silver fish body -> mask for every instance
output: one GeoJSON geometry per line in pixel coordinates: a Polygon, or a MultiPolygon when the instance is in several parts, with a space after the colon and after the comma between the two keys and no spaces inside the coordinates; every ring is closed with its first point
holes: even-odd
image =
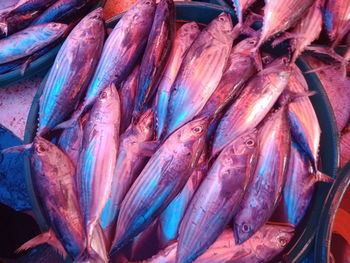
{"type": "Polygon", "coordinates": [[[158,220],[157,240],[161,249],[166,247],[173,241],[178,237],[178,232],[181,222],[191,200],[197,189],[201,183],[206,174],[208,169],[208,165],[206,156],[206,152],[204,149],[195,169],[191,175],[183,189],[181,191],[167,207],[159,217],[158,220]]]}
{"type": "Polygon", "coordinates": [[[253,130],[235,140],[223,150],[213,164],[203,182],[195,194],[189,206],[181,223],[178,241],[177,258],[177,262],[191,262],[206,251],[215,241],[227,225],[239,208],[244,193],[250,181],[252,164],[256,147],[257,131],[253,130]]]}
{"type": "Polygon", "coordinates": [[[325,25],[328,35],[331,40],[335,40],[342,30],[347,22],[350,20],[350,2],[346,0],[334,0],[332,1],[327,1],[327,2],[324,19],[325,25]]]}
{"type": "Polygon", "coordinates": [[[63,19],[69,16],[76,14],[82,8],[87,6],[88,2],[92,2],[89,0],[58,0],[52,5],[48,8],[37,18],[33,21],[31,25],[36,25],[43,24],[51,22],[59,22],[63,19]]]}
{"type": "Polygon", "coordinates": [[[286,106],[284,106],[277,111],[271,114],[264,122],[260,128],[257,141],[255,165],[252,169],[252,179],[245,193],[238,212],[234,218],[234,230],[236,243],[241,244],[248,239],[264,225],[270,217],[275,209],[285,183],[286,174],[287,170],[291,144],[291,138],[286,106]]]}
{"type": "Polygon", "coordinates": [[[101,225],[104,229],[106,237],[110,240],[113,239],[114,232],[117,219],[122,202],[125,196],[132,184],[140,173],[147,162],[148,158],[143,152],[142,144],[151,141],[153,137],[154,120],[153,111],[150,109],[143,113],[136,124],[131,124],[120,139],[120,144],[114,174],[110,197],[105,207],[100,220],[101,225]]]}
{"type": "Polygon", "coordinates": [[[151,158],[129,190],[122,203],[117,223],[116,234],[114,238],[112,254],[117,251],[129,241],[150,225],[155,218],[160,215],[163,211],[183,188],[195,167],[202,149],[208,121],[202,118],[192,121],[177,131],[165,141],[151,158]]]}
{"type": "Polygon", "coordinates": [[[117,90],[113,83],[101,92],[96,103],[92,109],[89,118],[86,123],[84,129],[83,141],[77,169],[77,182],[81,208],[84,220],[84,225],[88,241],[88,250],[92,239],[95,228],[98,223],[104,207],[108,200],[111,190],[112,181],[114,172],[119,144],[120,108],[120,102],[117,90]]]}
{"type": "Polygon", "coordinates": [[[138,85],[136,92],[135,113],[136,114],[143,110],[150,98],[155,94],[159,79],[168,60],[172,47],[175,35],[175,6],[173,0],[161,0],[158,4],[156,9],[151,31],[148,40],[144,55],[143,56],[140,68],[140,75],[138,85]]]}
{"type": "Polygon", "coordinates": [[[12,11],[11,9],[11,13],[22,13],[30,11],[39,10],[45,9],[57,0],[19,0],[15,6],[14,6],[12,11]]]}
{"type": "Polygon", "coordinates": [[[303,16],[296,26],[292,32],[297,36],[293,39],[292,46],[294,47],[294,51],[292,61],[295,62],[296,60],[305,49],[308,46],[315,40],[318,38],[322,30],[323,15],[323,11],[325,0],[316,0],[310,8],[305,16],[303,16]]]}
{"type": "Polygon", "coordinates": [[[0,41],[0,64],[7,63],[30,55],[43,48],[57,39],[62,36],[66,29],[67,29],[67,25],[56,23],[48,23],[50,24],[41,25],[27,28],[8,37],[0,41]]]}
{"type": "Polygon", "coordinates": [[[157,122],[156,129],[156,133],[157,139],[160,139],[163,132],[165,128],[166,118],[169,100],[172,87],[183,60],[188,50],[197,36],[201,32],[198,26],[195,22],[191,22],[185,24],[178,30],[169,58],[168,62],[159,83],[156,97],[155,101],[155,105],[156,121],[157,122]]]}
{"type": "MultiPolygon", "coordinates": [[[[321,131],[315,111],[308,97],[301,97],[289,104],[288,109],[288,114],[290,122],[291,130],[292,135],[306,153],[307,153],[313,164],[313,168],[317,170],[318,157],[320,141],[321,131]]],[[[302,93],[308,91],[308,85],[302,73],[298,67],[294,64],[292,67],[291,74],[288,86],[289,90],[296,93],[302,93]]]]}
{"type": "Polygon", "coordinates": [[[265,2],[266,4],[264,8],[264,17],[263,26],[259,42],[257,46],[259,47],[266,41],[274,35],[281,32],[286,30],[295,24],[308,10],[314,1],[312,0],[300,0],[284,1],[266,0],[265,2]]]}
{"type": "Polygon", "coordinates": [[[46,133],[66,119],[72,114],[82,94],[87,87],[96,67],[103,46],[104,36],[104,26],[102,9],[100,8],[93,11],[84,18],[71,32],[58,53],[53,66],[49,74],[40,100],[39,117],[39,124],[37,134],[41,135],[46,133]]]}
{"type": "Polygon", "coordinates": [[[1,0],[0,3],[0,10],[1,12],[6,9],[14,6],[17,4],[18,0],[1,0]]]}
{"type": "Polygon", "coordinates": [[[203,107],[219,83],[221,78],[227,61],[230,54],[233,40],[233,35],[232,33],[233,27],[230,15],[222,13],[215,19],[201,32],[188,51],[183,61],[173,86],[168,108],[166,137],[167,136],[197,115],[203,107]]]}
{"type": "Polygon", "coordinates": [[[128,128],[130,124],[132,119],[132,115],[134,108],[135,101],[136,91],[138,84],[140,70],[140,66],[136,65],[132,72],[124,82],[122,82],[119,92],[121,101],[121,115],[122,117],[120,131],[122,133],[128,128]]]}
{"type": "Polygon", "coordinates": [[[226,68],[222,77],[219,84],[201,111],[197,116],[205,116],[210,117],[215,119],[232,101],[237,95],[241,90],[246,82],[250,77],[256,73],[253,55],[253,50],[258,40],[255,36],[244,40],[234,46],[231,52],[226,68]]]}
{"type": "Polygon", "coordinates": [[[133,69],[147,42],[147,38],[151,29],[156,3],[155,5],[155,0],[138,0],[122,17],[106,40],[100,59],[94,76],[88,88],[81,111],[86,111],[92,106],[99,94],[104,88],[108,87],[110,83],[114,82],[118,89],[122,81],[124,81],[133,69]]]}
{"type": "Polygon", "coordinates": [[[241,94],[230,107],[221,120],[219,124],[214,137],[212,155],[216,155],[218,153],[228,144],[240,135],[257,126],[271,109],[289,82],[290,71],[289,67],[282,64],[277,65],[272,65],[261,71],[247,83],[241,94]]]}
{"type": "Polygon", "coordinates": [[[43,208],[44,213],[56,235],[70,256],[74,259],[82,253],[85,247],[85,235],[83,227],[82,217],[80,211],[75,182],[75,167],[68,156],[56,146],[44,139],[37,136],[34,140],[32,150],[31,159],[31,163],[33,185],[38,198],[43,208]]]}
{"type": "MultiPolygon", "coordinates": [[[[286,246],[292,238],[294,234],[294,228],[290,226],[271,225],[267,224],[260,228],[260,230],[244,243],[240,245],[235,244],[234,236],[231,229],[225,229],[214,243],[210,246],[208,250],[192,262],[194,263],[230,263],[234,262],[247,263],[256,263],[267,262],[280,253],[286,246]]],[[[177,250],[177,243],[173,243],[167,248],[151,258],[140,262],[145,263],[174,263],[177,250]]]]}

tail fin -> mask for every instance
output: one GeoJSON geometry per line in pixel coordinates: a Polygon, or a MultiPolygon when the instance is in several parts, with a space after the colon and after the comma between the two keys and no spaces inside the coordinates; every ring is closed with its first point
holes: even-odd
{"type": "Polygon", "coordinates": [[[44,243],[47,243],[57,250],[59,254],[60,254],[65,258],[69,257],[66,251],[59,240],[57,238],[54,232],[51,229],[47,232],[45,232],[37,236],[23,244],[23,245],[16,250],[16,253],[30,249],[44,243]]]}
{"type": "Polygon", "coordinates": [[[319,171],[317,171],[317,172],[313,174],[315,182],[323,182],[332,183],[335,179],[319,171]]]}

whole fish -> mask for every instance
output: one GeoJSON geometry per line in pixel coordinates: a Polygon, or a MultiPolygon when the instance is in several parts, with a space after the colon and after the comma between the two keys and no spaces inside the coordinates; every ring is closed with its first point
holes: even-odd
{"type": "Polygon", "coordinates": [[[160,80],[155,101],[156,127],[156,135],[158,140],[160,139],[165,127],[166,117],[171,89],[176,77],[182,62],[188,50],[200,32],[199,26],[195,22],[191,22],[183,25],[177,32],[167,65],[166,66],[163,74],[160,80]]]}
{"type": "Polygon", "coordinates": [[[296,26],[292,32],[292,34],[295,34],[295,38],[293,39],[292,46],[294,49],[293,57],[292,58],[292,62],[295,62],[300,55],[312,42],[318,38],[320,34],[322,29],[323,17],[323,12],[325,0],[316,0],[311,7],[310,7],[305,16],[303,16],[296,26]]]}
{"type": "Polygon", "coordinates": [[[120,103],[118,93],[113,83],[111,85],[102,91],[92,109],[89,118],[86,123],[84,129],[83,141],[77,168],[77,176],[78,194],[80,198],[80,205],[84,220],[84,225],[87,236],[87,254],[94,255],[94,252],[90,250],[93,237],[93,233],[97,226],[104,207],[107,202],[110,195],[112,182],[116,161],[119,143],[120,109],[120,103]]]}
{"type": "MultiPolygon", "coordinates": [[[[231,229],[225,229],[215,242],[210,247],[206,252],[193,261],[195,263],[231,263],[235,262],[244,263],[255,263],[268,262],[281,252],[285,248],[292,238],[294,234],[294,228],[290,226],[274,225],[266,224],[260,228],[260,230],[244,243],[240,245],[235,244],[234,236],[231,229]]],[[[173,243],[155,256],[145,261],[138,261],[141,263],[174,263],[177,250],[177,243],[173,243]]],[[[127,261],[117,261],[120,262],[129,262],[127,261]]]]}
{"type": "Polygon", "coordinates": [[[314,2],[314,0],[301,0],[285,1],[265,0],[264,17],[263,26],[259,42],[256,48],[258,48],[265,42],[273,36],[277,34],[286,30],[295,24],[301,17],[305,15],[310,7],[314,2]]]}
{"type": "Polygon", "coordinates": [[[31,25],[36,25],[43,24],[51,22],[60,22],[67,17],[77,14],[78,11],[87,6],[90,1],[91,3],[91,0],[58,0],[44,11],[42,14],[33,21],[31,25]]]}
{"type": "Polygon", "coordinates": [[[7,63],[30,55],[43,48],[47,45],[53,42],[63,34],[67,28],[67,25],[63,24],[55,23],[50,23],[43,25],[29,27],[4,39],[0,40],[0,64],[7,63]]]}
{"type": "Polygon", "coordinates": [[[309,64],[311,68],[323,68],[315,73],[316,74],[326,92],[334,112],[335,117],[337,124],[338,131],[340,132],[344,129],[350,118],[350,105],[348,102],[350,98],[350,80],[348,77],[342,78],[342,69],[335,67],[325,67],[329,65],[314,57],[308,55],[303,57],[308,64],[309,64]]]}
{"type": "Polygon", "coordinates": [[[338,36],[344,27],[346,23],[350,20],[350,2],[346,0],[335,0],[331,1],[327,1],[324,20],[325,21],[325,25],[328,35],[331,40],[335,40],[338,36]]]}
{"type": "Polygon", "coordinates": [[[109,86],[112,82],[116,84],[117,89],[123,80],[124,81],[131,72],[135,65],[139,57],[142,53],[147,42],[147,38],[151,29],[156,3],[155,5],[155,0],[138,0],[123,16],[114,28],[112,32],[108,37],[103,49],[95,74],[89,86],[81,109],[73,115],[73,120],[81,115],[81,113],[89,109],[93,104],[102,90],[109,86]]]}
{"type": "Polygon", "coordinates": [[[342,135],[340,139],[340,153],[341,167],[343,167],[349,160],[350,162],[350,132],[348,131],[342,135]]]}
{"type": "Polygon", "coordinates": [[[256,73],[256,69],[254,61],[253,52],[254,47],[258,41],[258,38],[252,37],[244,40],[240,42],[235,46],[233,48],[229,57],[226,68],[222,77],[219,84],[199,114],[199,116],[204,116],[211,117],[216,119],[220,114],[232,101],[237,95],[241,90],[248,79],[256,73]]]}
{"type": "MultiPolygon", "coordinates": [[[[320,143],[321,129],[314,109],[309,98],[307,97],[301,97],[289,104],[288,109],[288,114],[291,128],[291,132],[293,136],[297,142],[301,147],[308,155],[312,163],[314,171],[317,171],[318,156],[320,143]]],[[[302,73],[298,67],[294,64],[292,64],[291,73],[288,85],[289,90],[297,94],[301,94],[308,91],[308,85],[302,73]]]]}
{"type": "Polygon", "coordinates": [[[147,227],[151,224],[154,219],[162,213],[162,212],[183,188],[196,165],[203,146],[208,120],[201,118],[190,122],[178,130],[164,142],[151,158],[126,195],[122,203],[117,223],[116,233],[113,241],[112,254],[116,252],[123,246],[147,227]]]}
{"type": "Polygon", "coordinates": [[[274,221],[276,218],[280,221],[291,224],[295,226],[299,225],[305,214],[309,206],[313,193],[316,182],[323,181],[329,181],[329,178],[325,177],[318,177],[316,173],[311,174],[310,172],[312,165],[308,156],[294,141],[292,144],[290,158],[286,178],[286,183],[283,190],[283,194],[280,202],[274,213],[275,214],[274,221]]]}
{"type": "Polygon", "coordinates": [[[0,36],[3,37],[16,32],[23,29],[31,23],[40,13],[44,9],[53,3],[58,0],[18,0],[17,4],[3,11],[0,15],[0,36]]]}
{"type": "Polygon", "coordinates": [[[83,228],[83,224],[78,201],[75,180],[75,166],[67,155],[55,145],[41,137],[37,136],[30,146],[30,160],[32,172],[32,182],[38,199],[43,209],[42,210],[50,226],[50,230],[30,240],[21,246],[18,250],[23,250],[47,242],[59,251],[62,255],[67,256],[67,252],[75,260],[83,251],[85,247],[85,234],[83,228]]]}
{"type": "Polygon", "coordinates": [[[200,34],[189,49],[183,61],[173,86],[168,108],[166,137],[175,130],[183,125],[197,115],[203,107],[219,83],[221,78],[231,50],[233,39],[233,27],[230,15],[222,12],[218,17],[213,20],[200,34]]]}
{"type": "Polygon", "coordinates": [[[132,123],[121,137],[119,150],[115,168],[113,181],[111,190],[111,194],[102,214],[100,221],[106,236],[109,240],[113,239],[114,232],[117,219],[122,202],[125,196],[132,184],[140,173],[147,162],[149,158],[147,157],[148,153],[145,154],[145,145],[153,139],[154,131],[153,133],[154,121],[153,111],[150,109],[143,113],[136,124],[132,123]]]}
{"type": "Polygon", "coordinates": [[[138,87],[136,91],[135,114],[137,114],[144,109],[151,96],[155,94],[158,82],[161,75],[168,60],[175,36],[175,6],[173,0],[161,0],[157,6],[154,19],[144,55],[143,56],[140,68],[140,73],[138,87]]]}
{"type": "Polygon", "coordinates": [[[68,118],[73,112],[82,94],[87,87],[96,67],[103,46],[104,36],[104,25],[102,8],[98,8],[85,17],[73,30],[65,41],[58,53],[53,66],[49,74],[40,100],[39,115],[39,122],[37,134],[42,135],[48,132],[57,125],[68,118]]]}
{"type": "Polygon", "coordinates": [[[235,8],[239,23],[239,24],[243,24],[243,16],[248,8],[256,1],[254,0],[232,0],[233,3],[235,8]]]}
{"type": "Polygon", "coordinates": [[[290,153],[291,141],[290,129],[288,121],[287,110],[287,106],[285,105],[278,110],[270,115],[264,121],[258,132],[258,136],[256,150],[256,157],[252,171],[252,179],[245,193],[239,209],[234,219],[234,223],[233,227],[235,236],[236,243],[241,244],[247,240],[265,224],[272,214],[275,209],[285,183],[286,174],[288,166],[288,162],[290,153]]]}
{"type": "Polygon", "coordinates": [[[122,117],[120,131],[122,133],[128,128],[131,122],[132,118],[132,114],[134,109],[135,101],[136,91],[138,84],[140,70],[140,66],[136,65],[134,69],[127,79],[122,83],[120,88],[119,91],[121,102],[121,115],[122,117]]]}
{"type": "Polygon", "coordinates": [[[158,222],[158,229],[157,233],[159,246],[160,248],[164,248],[168,246],[171,242],[177,238],[180,225],[182,219],[192,198],[207,172],[208,166],[206,155],[207,155],[204,149],[201,156],[195,169],[191,175],[183,189],[181,191],[167,207],[159,217],[158,222]]]}
{"type": "Polygon", "coordinates": [[[225,228],[237,211],[250,180],[252,167],[256,145],[257,133],[255,129],[236,139],[223,150],[213,164],[203,182],[195,194],[189,206],[181,223],[178,241],[177,257],[176,262],[191,262],[206,251],[216,240],[225,228]]]}
{"type": "Polygon", "coordinates": [[[231,105],[229,109],[221,120],[215,134],[213,144],[212,155],[216,155],[218,153],[227,145],[240,135],[257,126],[271,109],[287,85],[289,80],[290,72],[290,68],[282,63],[278,63],[277,65],[270,65],[265,69],[261,71],[247,83],[242,92],[235,102],[231,105]]]}

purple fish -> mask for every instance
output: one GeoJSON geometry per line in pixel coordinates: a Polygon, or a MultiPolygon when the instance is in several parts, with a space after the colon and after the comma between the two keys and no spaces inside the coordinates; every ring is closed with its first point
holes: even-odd
{"type": "Polygon", "coordinates": [[[257,126],[270,110],[277,100],[287,85],[289,80],[290,72],[290,68],[282,63],[277,63],[277,65],[270,65],[265,69],[252,78],[244,88],[241,94],[237,99],[230,107],[220,122],[215,134],[213,145],[212,155],[216,155],[218,153],[227,145],[240,135],[257,126]]]}
{"type": "Polygon", "coordinates": [[[174,82],[180,68],[182,62],[188,50],[197,36],[200,32],[198,25],[194,22],[184,24],[178,31],[170,55],[169,59],[163,74],[160,80],[155,101],[156,115],[156,131],[157,139],[160,139],[165,127],[166,122],[166,118],[170,94],[174,82]]]}
{"type": "Polygon", "coordinates": [[[243,24],[243,16],[248,8],[257,0],[232,0],[233,3],[237,14],[238,20],[240,24],[243,24]]]}
{"type": "Polygon", "coordinates": [[[97,226],[104,207],[107,202],[110,195],[119,143],[120,109],[120,102],[117,90],[113,84],[112,84],[101,92],[96,103],[93,107],[84,129],[83,141],[77,168],[77,182],[81,208],[84,220],[84,226],[87,236],[87,254],[91,255],[95,254],[92,247],[93,234],[97,226]]]}
{"type": "Polygon", "coordinates": [[[172,47],[175,35],[175,6],[173,0],[162,0],[158,3],[148,42],[142,60],[140,68],[140,73],[138,87],[136,91],[135,112],[136,116],[142,111],[148,102],[155,93],[160,78],[169,57],[172,47]]]}
{"type": "Polygon", "coordinates": [[[327,1],[327,2],[324,19],[326,28],[328,35],[331,40],[335,40],[341,32],[343,29],[345,25],[350,19],[350,2],[347,0],[334,0],[330,1],[327,1]]]}
{"type": "Polygon", "coordinates": [[[105,207],[100,220],[102,227],[104,228],[106,237],[110,240],[112,240],[114,235],[115,226],[122,202],[125,196],[132,184],[140,173],[147,162],[149,153],[145,151],[147,144],[153,139],[154,117],[153,111],[150,109],[143,113],[136,124],[132,123],[121,137],[119,150],[114,172],[113,184],[112,185],[110,197],[105,207]]]}
{"type": "Polygon", "coordinates": [[[194,42],[185,57],[179,71],[173,86],[168,108],[166,137],[178,128],[195,117],[202,109],[219,83],[231,51],[233,39],[233,27],[230,15],[222,12],[218,17],[211,22],[200,34],[194,42]]]}
{"type": "Polygon", "coordinates": [[[254,159],[254,154],[256,146],[257,132],[253,130],[235,140],[223,150],[213,164],[203,182],[194,196],[181,223],[178,241],[177,258],[176,262],[191,262],[206,251],[215,241],[225,228],[237,211],[250,180],[252,164],[254,159]]]}
{"type": "Polygon", "coordinates": [[[149,226],[157,216],[159,216],[162,212],[183,188],[196,165],[203,146],[208,122],[205,118],[201,118],[192,121],[178,130],[165,141],[151,158],[129,190],[122,203],[117,223],[116,234],[114,238],[113,244],[112,254],[116,252],[133,238],[149,226]]]}
{"type": "Polygon", "coordinates": [[[287,170],[291,144],[291,137],[286,104],[278,110],[267,117],[263,122],[258,132],[258,136],[254,164],[252,168],[252,180],[247,188],[240,206],[241,207],[234,218],[234,231],[236,243],[241,244],[247,240],[265,224],[272,214],[275,209],[285,183],[285,179],[287,170]]]}

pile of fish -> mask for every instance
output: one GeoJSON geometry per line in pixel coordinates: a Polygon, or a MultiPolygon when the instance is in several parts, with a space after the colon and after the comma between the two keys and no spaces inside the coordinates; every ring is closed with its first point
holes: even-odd
{"type": "Polygon", "coordinates": [[[79,262],[128,262],[132,261],[181,263],[196,262],[267,262],[279,255],[291,240],[295,229],[303,219],[309,207],[316,182],[332,182],[331,178],[322,173],[318,156],[321,130],[309,96],[313,95],[295,61],[302,52],[321,32],[323,14],[319,8],[325,4],[319,0],[267,1],[261,33],[249,27],[259,16],[252,14],[247,19],[242,15],[248,3],[240,7],[239,23],[234,26],[229,14],[222,13],[203,29],[195,21],[184,24],[176,31],[174,0],[138,0],[120,19],[105,41],[105,30],[101,9],[96,9],[80,21],[68,36],[43,84],[43,92],[40,99],[37,132],[32,144],[6,150],[26,153],[30,155],[33,187],[46,219],[50,226],[50,230],[24,244],[19,250],[24,250],[45,242],[53,246],[64,256],[79,262]],[[259,48],[274,35],[290,28],[294,30],[276,39],[279,43],[286,37],[293,37],[290,56],[261,55],[259,48]]]}
{"type": "Polygon", "coordinates": [[[63,41],[70,30],[88,11],[97,2],[92,0],[8,0],[4,1],[0,1],[0,75],[17,69],[21,69],[22,75],[30,63],[36,59],[49,51],[63,41]]]}

